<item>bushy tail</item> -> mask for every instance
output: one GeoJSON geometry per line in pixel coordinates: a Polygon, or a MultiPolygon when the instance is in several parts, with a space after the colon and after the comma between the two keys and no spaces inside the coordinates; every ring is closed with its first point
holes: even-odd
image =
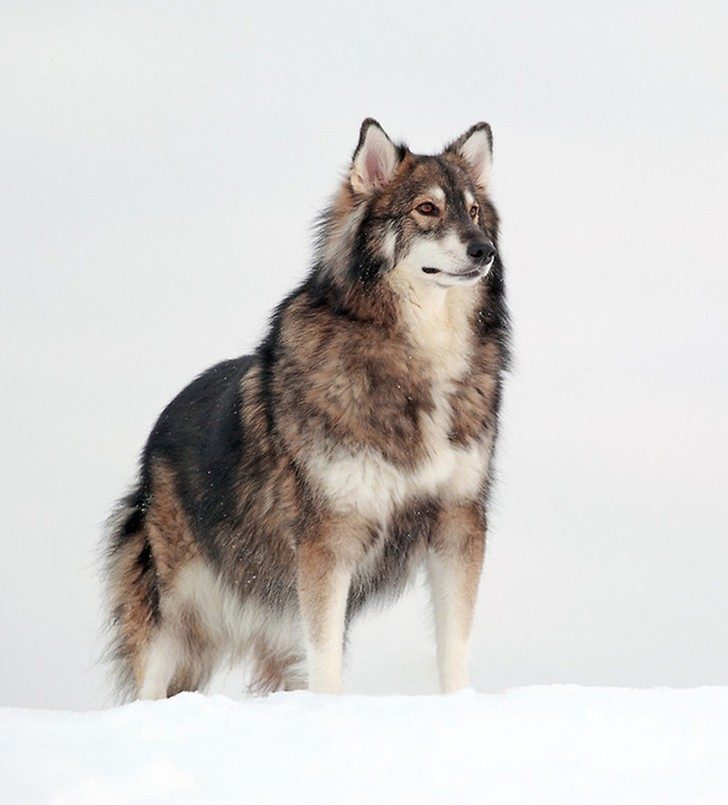
{"type": "Polygon", "coordinates": [[[120,501],[108,522],[104,542],[105,566],[105,599],[110,638],[105,657],[113,669],[117,696],[121,701],[130,698],[139,686],[144,652],[159,616],[159,591],[153,554],[146,534],[145,523],[146,494],[141,482],[132,492],[120,501]]]}

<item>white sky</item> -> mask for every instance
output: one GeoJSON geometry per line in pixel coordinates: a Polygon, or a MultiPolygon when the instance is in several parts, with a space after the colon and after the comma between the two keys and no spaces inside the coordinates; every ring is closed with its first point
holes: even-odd
{"type": "MultiPolygon", "coordinates": [[[[311,224],[352,153],[361,119],[370,114],[418,151],[434,151],[481,118],[492,123],[495,139],[495,197],[500,207],[515,331],[515,370],[508,383],[493,524],[474,642],[473,683],[483,691],[549,681],[613,685],[695,685],[728,682],[728,494],[728,323],[728,236],[725,223],[727,112],[726,6],[722,3],[450,3],[291,4],[177,3],[64,4],[7,2],[0,9],[0,169],[1,373],[0,704],[84,708],[104,702],[102,677],[95,665],[100,603],[95,554],[101,521],[133,476],[137,454],[162,406],[201,369],[255,346],[273,306],[307,270],[311,224]]],[[[364,692],[434,690],[434,654],[424,596],[418,593],[355,627],[349,660],[349,689],[364,692]]]]}

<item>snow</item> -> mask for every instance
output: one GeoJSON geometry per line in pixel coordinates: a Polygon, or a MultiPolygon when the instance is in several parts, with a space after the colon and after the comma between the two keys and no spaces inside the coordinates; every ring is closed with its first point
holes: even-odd
{"type": "Polygon", "coordinates": [[[332,697],[296,692],[240,701],[185,693],[166,701],[133,703],[105,711],[78,713],[0,708],[0,797],[3,801],[104,802],[176,802],[229,799],[248,802],[556,802],[560,803],[669,802],[718,802],[728,795],[728,687],[641,690],[544,686],[517,689],[496,695],[465,691],[454,696],[332,697]]]}

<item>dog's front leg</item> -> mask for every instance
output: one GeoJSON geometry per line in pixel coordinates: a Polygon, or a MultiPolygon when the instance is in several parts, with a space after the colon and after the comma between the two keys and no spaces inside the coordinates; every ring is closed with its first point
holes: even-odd
{"type": "Polygon", "coordinates": [[[440,686],[443,693],[450,693],[468,687],[468,662],[470,637],[479,581],[483,563],[486,527],[485,515],[479,503],[468,503],[446,507],[441,511],[428,555],[428,576],[434,613],[440,686]]]}
{"type": "Polygon", "coordinates": [[[353,564],[350,558],[320,539],[309,539],[300,544],[298,550],[298,596],[306,643],[309,691],[336,694],[342,693],[343,652],[347,604],[352,575],[353,564]]]}

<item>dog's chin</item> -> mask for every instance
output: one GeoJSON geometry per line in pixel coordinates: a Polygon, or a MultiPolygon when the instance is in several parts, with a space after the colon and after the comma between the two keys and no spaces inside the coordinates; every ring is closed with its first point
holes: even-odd
{"type": "Polygon", "coordinates": [[[458,271],[450,271],[428,267],[423,267],[422,271],[424,275],[438,286],[443,288],[460,287],[465,287],[477,284],[488,272],[490,268],[490,264],[486,266],[473,267],[458,271]]]}

